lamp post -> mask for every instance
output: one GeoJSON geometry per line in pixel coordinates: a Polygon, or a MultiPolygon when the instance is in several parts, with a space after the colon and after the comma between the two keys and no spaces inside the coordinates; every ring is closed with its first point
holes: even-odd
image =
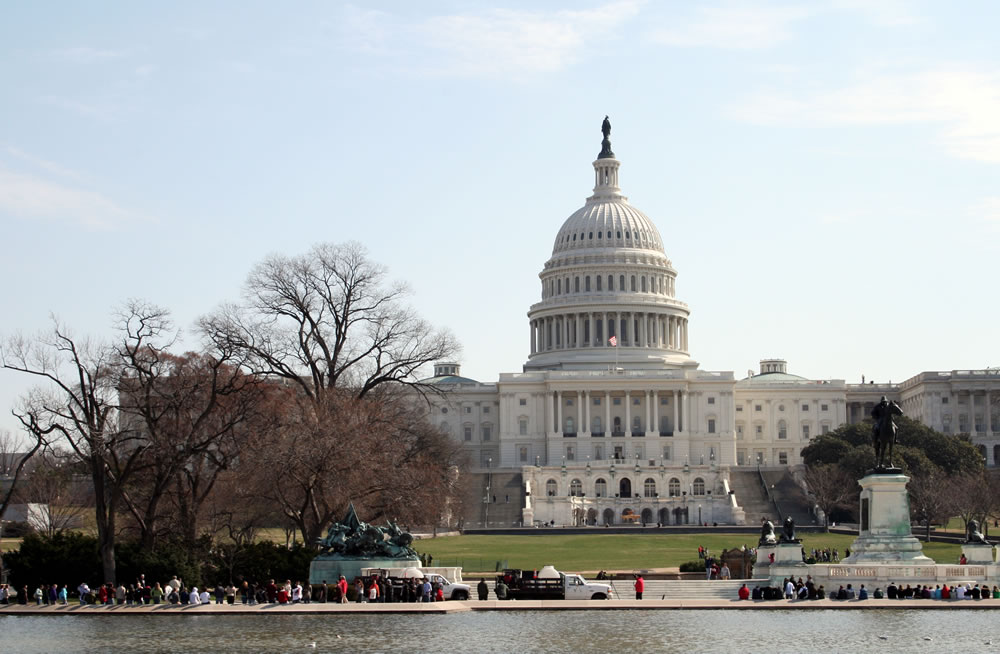
{"type": "Polygon", "coordinates": [[[492,457],[487,457],[487,472],[486,495],[484,498],[485,508],[484,527],[488,529],[488,516],[491,497],[491,480],[492,474],[491,469],[492,457]]]}

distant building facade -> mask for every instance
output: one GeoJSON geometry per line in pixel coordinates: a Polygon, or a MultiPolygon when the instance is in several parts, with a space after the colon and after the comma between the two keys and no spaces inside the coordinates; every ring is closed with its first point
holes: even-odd
{"type": "Polygon", "coordinates": [[[759,372],[738,380],[731,371],[703,371],[689,354],[688,305],[677,297],[676,270],[666,255],[659,232],[651,220],[627,201],[619,186],[619,162],[607,146],[594,163],[594,190],[583,207],[572,214],[557,232],[551,256],[540,271],[540,299],[528,309],[529,356],[520,373],[501,373],[496,382],[483,383],[461,376],[457,362],[440,362],[429,381],[445,392],[431,399],[429,420],[461,443],[479,472],[518,470],[522,477],[521,522],[565,525],[743,523],[743,511],[729,484],[731,471],[746,467],[799,465],[802,451],[815,436],[866,418],[883,394],[899,402],[906,414],[946,433],[970,433],[990,466],[1000,463],[1000,370],[924,372],[900,384],[848,384],[843,380],[811,380],[789,373],[784,359],[762,359],[759,372]]]}

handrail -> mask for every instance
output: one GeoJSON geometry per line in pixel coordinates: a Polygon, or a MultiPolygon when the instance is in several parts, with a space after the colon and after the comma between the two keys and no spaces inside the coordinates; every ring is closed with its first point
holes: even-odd
{"type": "Polygon", "coordinates": [[[771,492],[761,469],[761,467],[758,463],[757,470],[760,482],[764,490],[768,500],[774,507],[778,517],[779,522],[783,521],[784,517],[779,504],[771,492]]]}

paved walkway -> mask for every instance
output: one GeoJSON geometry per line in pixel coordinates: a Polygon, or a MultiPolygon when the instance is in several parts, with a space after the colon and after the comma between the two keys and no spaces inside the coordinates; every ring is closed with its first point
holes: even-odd
{"type": "Polygon", "coordinates": [[[0,615],[183,615],[314,614],[359,614],[392,613],[441,614],[474,611],[579,610],[703,610],[831,610],[902,609],[975,610],[1000,609],[1000,600],[904,600],[872,599],[861,601],[803,600],[745,601],[718,599],[694,599],[668,598],[653,599],[510,601],[454,601],[427,603],[351,604],[318,603],[287,605],[268,604],[249,606],[241,605],[210,605],[82,606],[75,604],[50,606],[22,605],[0,605],[0,615]]]}

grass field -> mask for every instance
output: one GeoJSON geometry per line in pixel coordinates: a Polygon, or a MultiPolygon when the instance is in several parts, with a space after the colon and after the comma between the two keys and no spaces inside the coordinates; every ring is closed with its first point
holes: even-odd
{"type": "MultiPolygon", "coordinates": [[[[498,561],[505,562],[508,567],[533,569],[549,564],[566,571],[629,570],[678,567],[681,563],[698,559],[698,545],[706,547],[714,554],[742,545],[753,546],[756,542],[756,534],[621,534],[510,536],[450,536],[416,541],[414,547],[419,552],[433,555],[433,565],[463,567],[464,571],[489,572],[494,570],[498,561]]],[[[854,536],[831,534],[804,534],[802,538],[805,549],[837,548],[842,556],[854,540],[854,536]]],[[[960,552],[960,545],[936,543],[923,543],[924,553],[939,563],[957,562],[960,552]]]]}

